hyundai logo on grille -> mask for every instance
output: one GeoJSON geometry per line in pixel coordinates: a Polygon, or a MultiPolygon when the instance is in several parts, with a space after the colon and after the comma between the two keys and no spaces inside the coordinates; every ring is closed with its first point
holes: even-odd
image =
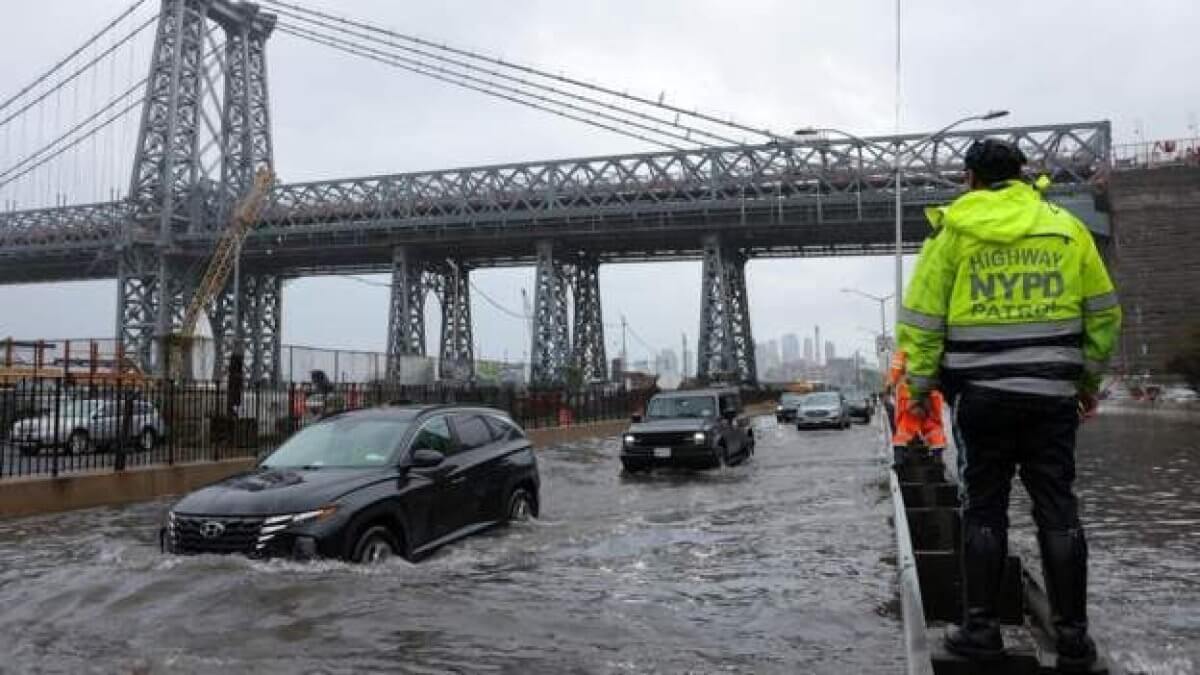
{"type": "Polygon", "coordinates": [[[220,537],[225,531],[225,527],[223,523],[215,521],[207,521],[201,526],[200,531],[203,536],[210,539],[220,537]]]}

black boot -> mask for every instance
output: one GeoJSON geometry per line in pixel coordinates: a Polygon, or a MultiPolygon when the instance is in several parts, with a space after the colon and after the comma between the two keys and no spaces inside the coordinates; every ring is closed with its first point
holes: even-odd
{"type": "Polygon", "coordinates": [[[1096,645],[1088,635],[1088,623],[1086,610],[1088,549],[1082,528],[1060,531],[1039,531],[1038,536],[1047,593],[1052,613],[1052,619],[1057,636],[1058,669],[1063,672],[1088,672],[1097,659],[1096,645]]]}
{"type": "Polygon", "coordinates": [[[964,618],[962,624],[947,631],[944,642],[947,650],[954,654],[975,660],[995,660],[1005,656],[997,609],[999,591],[1001,586],[1007,554],[1007,531],[978,524],[964,524],[962,575],[964,587],[964,618]]]}

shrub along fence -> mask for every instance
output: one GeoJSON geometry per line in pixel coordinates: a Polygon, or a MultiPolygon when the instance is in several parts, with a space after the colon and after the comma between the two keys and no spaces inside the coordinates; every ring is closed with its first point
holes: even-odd
{"type": "Polygon", "coordinates": [[[577,392],[520,390],[515,388],[444,384],[423,385],[345,384],[320,388],[308,383],[284,385],[250,385],[232,390],[221,382],[190,382],[185,384],[157,381],[93,382],[74,387],[62,378],[22,380],[0,390],[0,479],[34,475],[53,475],[83,471],[123,470],[130,467],[260,456],[295,431],[333,412],[390,404],[423,403],[474,403],[504,410],[527,429],[624,418],[643,408],[649,392],[606,387],[577,392]]]}

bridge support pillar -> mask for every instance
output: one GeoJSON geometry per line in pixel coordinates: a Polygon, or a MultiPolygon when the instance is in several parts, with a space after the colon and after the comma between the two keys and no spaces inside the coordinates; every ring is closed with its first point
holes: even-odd
{"type": "Polygon", "coordinates": [[[441,269],[439,286],[442,309],[441,341],[439,375],[443,380],[466,381],[474,379],[473,337],[471,315],[469,270],[463,262],[456,260],[447,260],[441,269]]]}
{"type": "Polygon", "coordinates": [[[537,242],[537,259],[535,275],[534,312],[532,331],[531,360],[531,381],[535,386],[550,387],[565,385],[571,351],[568,318],[568,301],[567,296],[570,279],[567,267],[555,254],[553,243],[549,241],[537,242]]]}
{"type": "Polygon", "coordinates": [[[426,356],[424,311],[427,287],[424,278],[424,267],[415,257],[409,248],[401,246],[394,249],[393,254],[391,292],[387,346],[387,376],[389,380],[398,380],[402,376],[404,356],[426,356]]]}
{"type": "Polygon", "coordinates": [[[215,359],[213,371],[214,379],[221,380],[226,376],[229,358],[239,351],[243,356],[244,381],[258,383],[264,382],[277,383],[281,378],[281,332],[282,280],[278,275],[258,274],[243,274],[239,285],[241,298],[235,298],[232,281],[215,299],[208,310],[213,334],[215,359]]]}
{"type": "Polygon", "coordinates": [[[745,279],[746,256],[742,251],[723,242],[718,235],[709,235],[703,239],[702,296],[698,351],[698,375],[702,381],[723,381],[754,385],[758,383],[745,279]]]}
{"type": "Polygon", "coordinates": [[[576,262],[573,287],[574,319],[572,365],[578,372],[583,383],[608,379],[608,365],[606,355],[599,280],[599,260],[592,256],[583,256],[576,262]]]}

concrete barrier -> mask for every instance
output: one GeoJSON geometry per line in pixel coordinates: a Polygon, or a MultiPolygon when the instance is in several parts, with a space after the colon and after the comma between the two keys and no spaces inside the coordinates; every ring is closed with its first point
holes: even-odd
{"type": "MultiPolygon", "coordinates": [[[[0,519],[139,502],[166,496],[183,494],[253,467],[258,460],[251,457],[230,460],[140,467],[118,472],[113,471],[78,473],[55,477],[38,476],[0,481],[0,519]]],[[[528,436],[536,447],[540,447],[618,434],[629,424],[625,419],[602,422],[528,430],[528,436]]]]}

